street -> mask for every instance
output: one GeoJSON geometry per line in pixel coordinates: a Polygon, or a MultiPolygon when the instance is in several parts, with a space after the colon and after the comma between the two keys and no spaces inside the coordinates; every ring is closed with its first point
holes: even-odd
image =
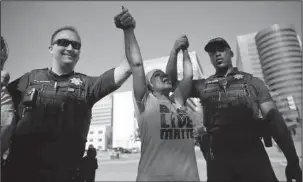
{"type": "MultiPolygon", "coordinates": [[[[136,177],[137,170],[140,154],[123,154],[119,160],[108,160],[108,154],[104,152],[102,155],[98,154],[98,163],[99,167],[96,173],[95,181],[135,181],[136,177]]],[[[285,158],[282,153],[278,151],[276,147],[266,148],[269,155],[274,169],[277,177],[281,181],[286,181],[284,172],[286,164],[285,158]]],[[[201,153],[197,147],[196,153],[200,178],[201,181],[206,181],[206,170],[205,161],[201,153]]],[[[299,156],[301,156],[301,142],[296,142],[297,151],[299,156]]]]}

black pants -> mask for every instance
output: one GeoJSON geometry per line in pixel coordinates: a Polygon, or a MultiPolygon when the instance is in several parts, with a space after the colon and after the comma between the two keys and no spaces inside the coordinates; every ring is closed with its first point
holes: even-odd
{"type": "Polygon", "coordinates": [[[1,182],[26,182],[28,181],[33,182],[80,182],[81,180],[79,175],[78,175],[76,170],[48,170],[33,168],[35,167],[30,165],[32,164],[28,164],[26,167],[25,165],[19,166],[11,166],[9,165],[1,168],[1,182]]]}
{"type": "Polygon", "coordinates": [[[210,182],[276,182],[278,181],[275,175],[268,156],[266,151],[261,141],[257,141],[248,148],[243,148],[247,146],[243,146],[242,150],[227,151],[225,152],[223,148],[221,151],[214,152],[214,158],[212,161],[211,159],[207,160],[207,181],[210,182]]]}

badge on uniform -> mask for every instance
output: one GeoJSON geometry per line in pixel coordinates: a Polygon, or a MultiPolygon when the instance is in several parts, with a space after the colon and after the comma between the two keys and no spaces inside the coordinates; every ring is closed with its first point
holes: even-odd
{"type": "Polygon", "coordinates": [[[82,85],[83,82],[82,82],[80,78],[73,78],[69,81],[72,81],[70,82],[76,85],[76,86],[81,85],[82,85]]]}

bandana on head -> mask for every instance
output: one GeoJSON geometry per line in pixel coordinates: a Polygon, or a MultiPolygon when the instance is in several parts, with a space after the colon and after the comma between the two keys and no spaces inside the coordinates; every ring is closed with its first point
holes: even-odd
{"type": "Polygon", "coordinates": [[[160,69],[155,69],[150,71],[146,74],[145,79],[146,77],[146,83],[147,87],[149,84],[151,87],[151,81],[153,74],[157,71],[163,71],[160,69]]]}

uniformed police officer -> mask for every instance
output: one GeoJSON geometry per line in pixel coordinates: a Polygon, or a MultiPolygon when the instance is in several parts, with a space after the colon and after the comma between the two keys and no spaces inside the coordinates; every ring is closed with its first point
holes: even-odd
{"type": "MultiPolygon", "coordinates": [[[[52,67],[49,69],[37,69],[25,74],[16,80],[9,84],[9,90],[13,97],[14,102],[17,107],[18,119],[17,127],[14,134],[9,156],[9,162],[5,168],[3,181],[16,182],[26,181],[37,182],[68,182],[77,180],[77,169],[79,166],[85,149],[86,139],[90,124],[91,114],[91,110],[94,104],[102,98],[119,88],[124,81],[129,77],[131,73],[129,63],[125,61],[117,67],[109,70],[97,77],[88,76],[74,71],[74,68],[79,59],[82,44],[79,34],[75,28],[67,26],[57,30],[52,34],[49,50],[52,56],[52,67]]],[[[133,30],[135,23],[130,13],[125,9],[119,14],[119,18],[114,20],[120,21],[120,28],[123,29],[126,44],[133,40],[133,30]]],[[[126,54],[133,54],[128,49],[126,49],[126,54]]]]}
{"type": "MultiPolygon", "coordinates": [[[[254,182],[259,181],[277,181],[268,156],[261,140],[261,137],[270,134],[282,150],[288,162],[286,169],[286,176],[288,180],[295,179],[302,182],[302,172],[299,165],[299,159],[296,152],[292,138],[289,134],[287,127],[281,115],[276,108],[274,103],[264,82],[248,73],[242,72],[232,65],[232,61],[233,53],[228,43],[222,38],[216,38],[209,41],[204,50],[209,54],[211,62],[216,70],[215,74],[206,79],[196,80],[193,81],[192,92],[191,97],[200,98],[204,113],[204,123],[208,134],[203,136],[205,141],[201,144],[209,146],[202,146],[207,162],[207,177],[209,182],[216,181],[250,181],[254,182]],[[263,113],[264,120],[259,120],[259,110],[263,113]]],[[[166,68],[168,73],[173,73],[177,66],[171,66],[166,68]]],[[[177,74],[169,74],[174,78],[177,74]]]]}

